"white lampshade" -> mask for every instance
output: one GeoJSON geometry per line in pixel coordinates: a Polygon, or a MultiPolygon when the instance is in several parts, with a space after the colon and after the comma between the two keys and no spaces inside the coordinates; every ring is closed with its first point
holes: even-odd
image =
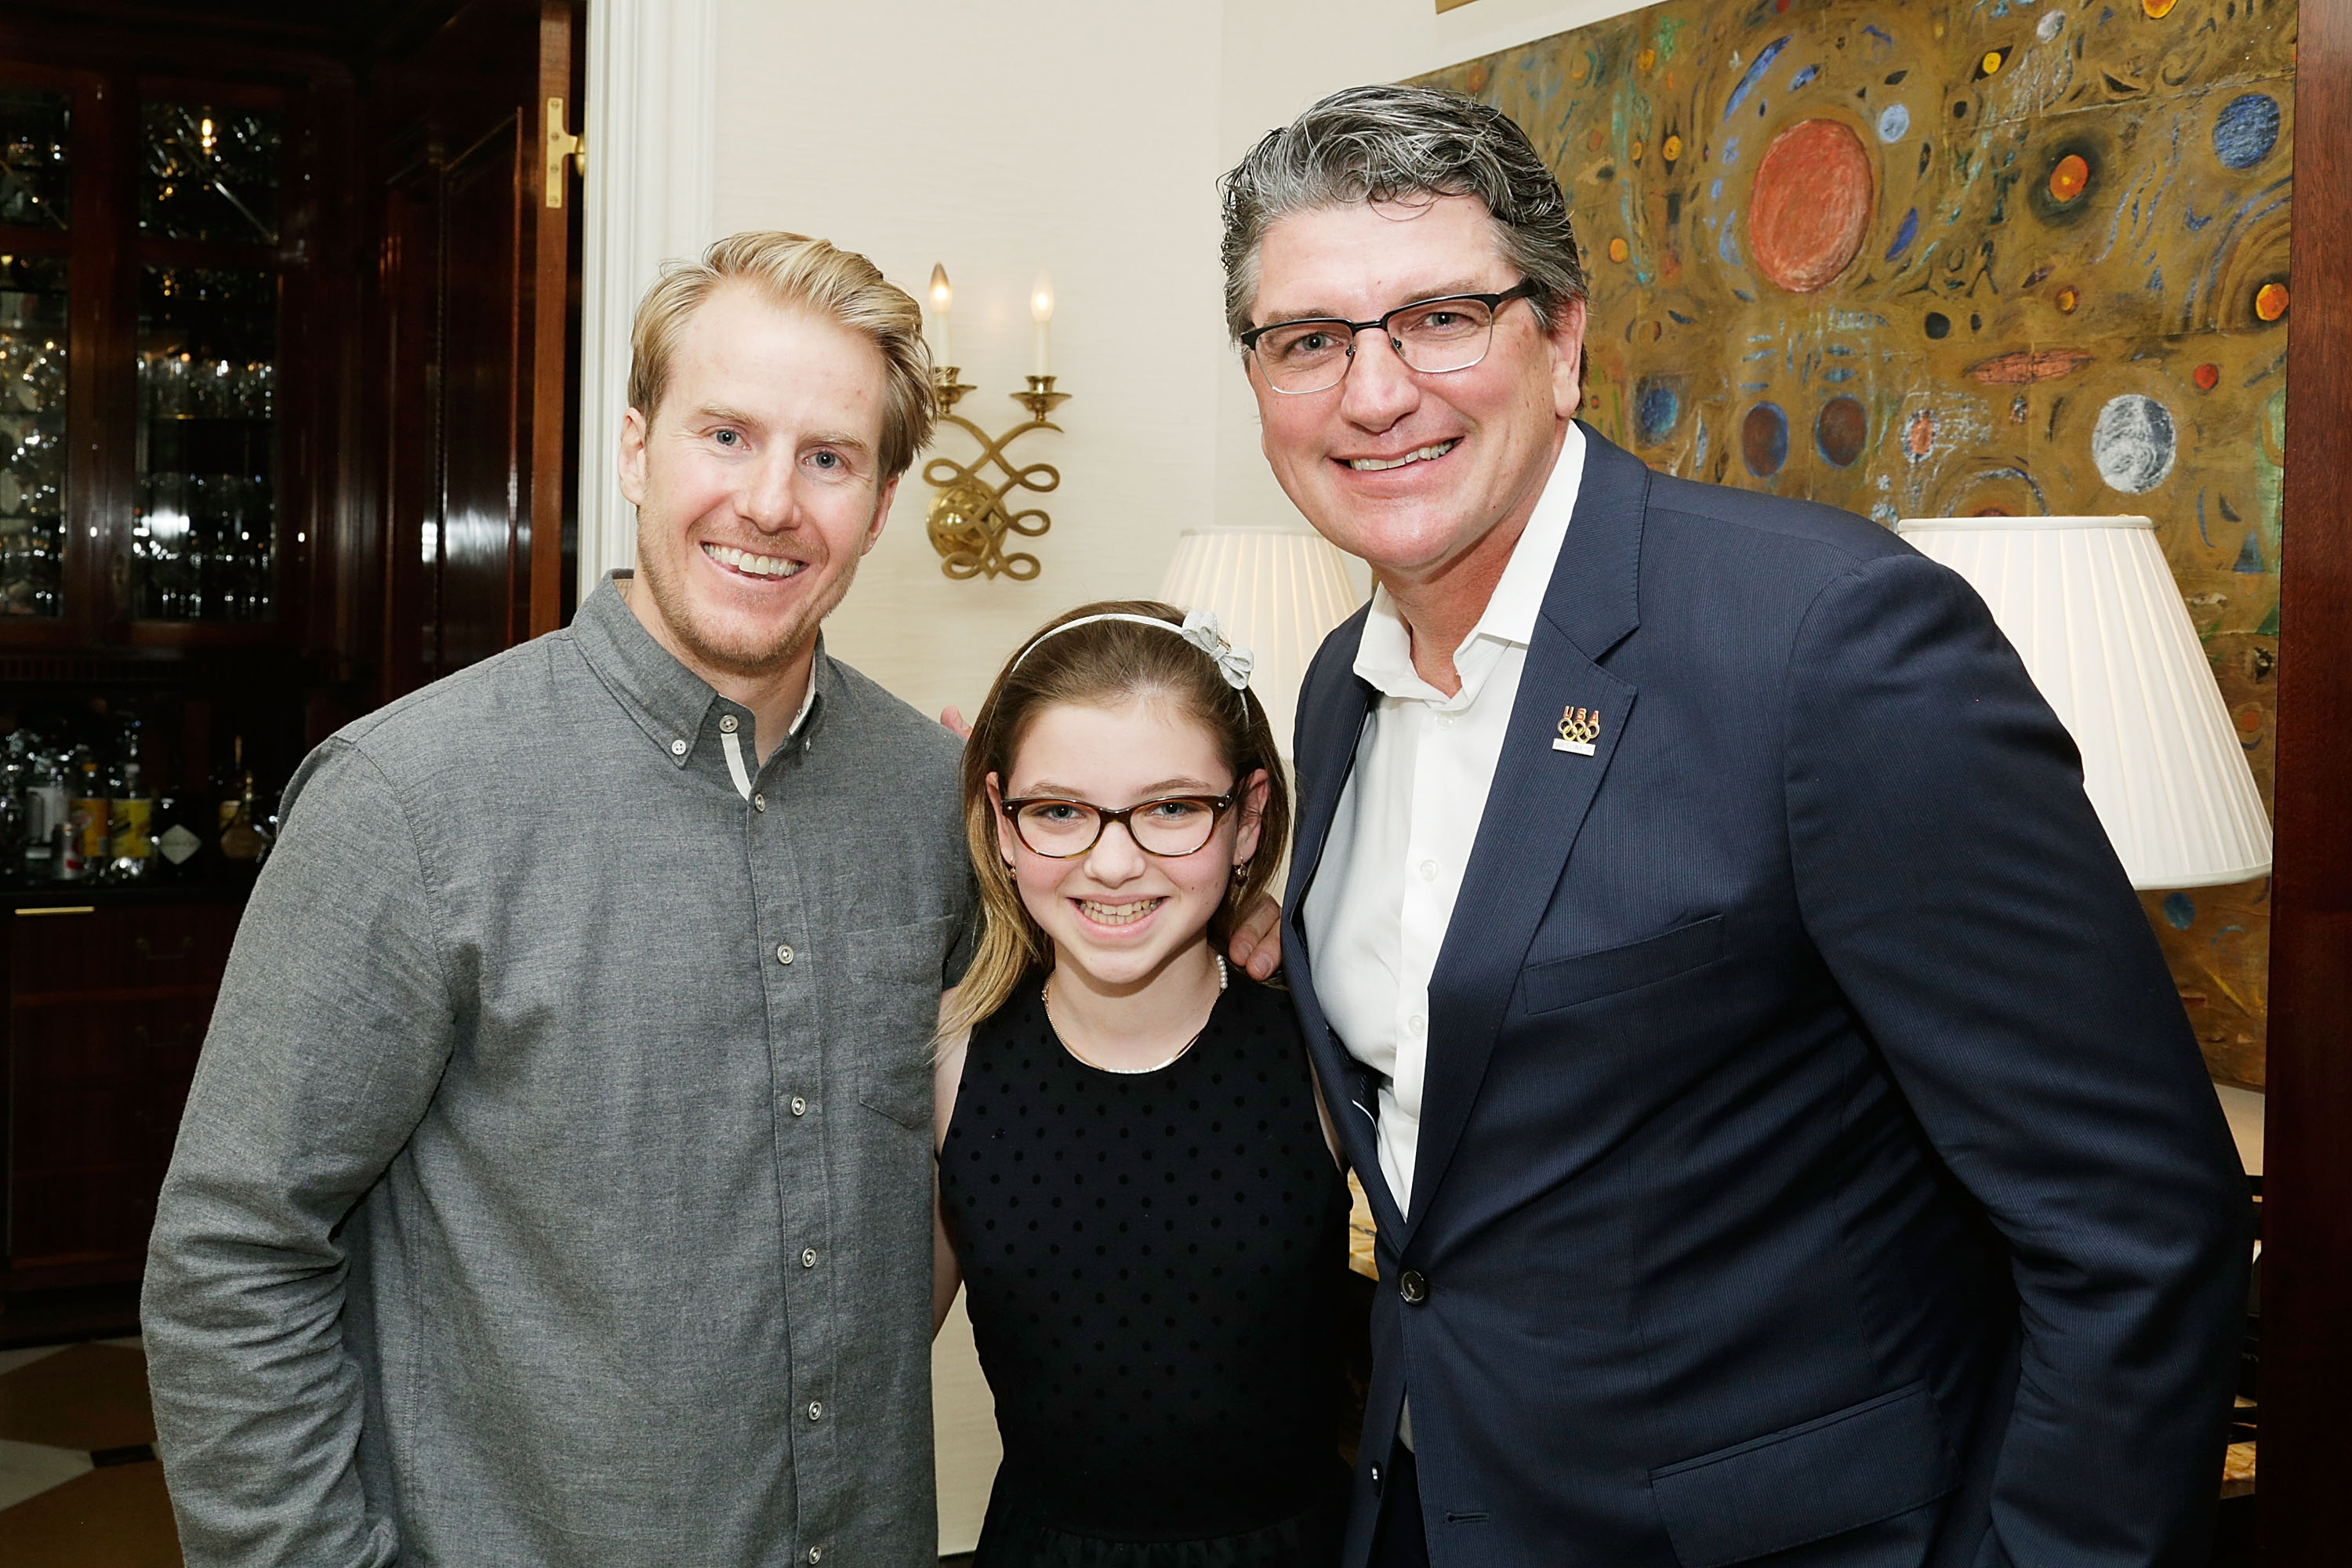
{"type": "Polygon", "coordinates": [[[1229,641],[1252,652],[1255,661],[1250,684],[1264,707],[1285,757],[1289,756],[1298,692],[1308,663],[1325,637],[1360,604],[1343,554],[1318,534],[1241,530],[1207,530],[1184,531],[1162,583],[1160,598],[1178,608],[1212,610],[1229,641]]]}
{"type": "Polygon", "coordinates": [[[1991,517],[1903,520],[1895,531],[1921,552],[1956,571],[1976,588],[2082,753],[2086,793],[2137,889],[2179,889],[2241,882],[2265,875],[2272,864],[2272,832],[2245,753],[2147,517],[1991,517]]]}

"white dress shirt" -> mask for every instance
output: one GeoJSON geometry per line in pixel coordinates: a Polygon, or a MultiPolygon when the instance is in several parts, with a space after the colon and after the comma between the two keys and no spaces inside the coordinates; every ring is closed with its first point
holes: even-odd
{"type": "Polygon", "coordinates": [[[1450,697],[1421,679],[1412,661],[1410,632],[1385,589],[1375,591],[1353,668],[1381,694],[1362,732],[1304,911],[1317,994],[1348,1053],[1380,1074],[1378,1128],[1381,1172],[1401,1212],[1409,1213],[1425,1073],[1430,979],[1454,911],[1517,691],[1527,650],[1574,510],[1587,450],[1580,430],[1571,424],[1547,485],[1477,624],[1454,655],[1460,689],[1450,697]]]}

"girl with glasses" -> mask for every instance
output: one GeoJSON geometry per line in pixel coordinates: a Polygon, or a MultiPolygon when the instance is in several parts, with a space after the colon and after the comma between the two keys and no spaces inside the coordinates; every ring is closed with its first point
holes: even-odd
{"type": "Polygon", "coordinates": [[[1335,1448],[1341,1395],[1339,1342],[1347,1196],[1287,999],[1222,960],[1232,922],[1270,883],[1288,830],[1288,802],[1274,738],[1246,680],[1248,658],[1216,637],[1213,621],[1147,601],[1090,605],[1052,622],[1011,659],[977,718],[965,752],[962,797],[985,922],[971,969],[945,1003],[937,1083],[938,1202],[934,1321],[962,1285],[1005,1450],[975,1558],[976,1568],[1303,1568],[1336,1563],[1346,1478],[1335,1448]]]}

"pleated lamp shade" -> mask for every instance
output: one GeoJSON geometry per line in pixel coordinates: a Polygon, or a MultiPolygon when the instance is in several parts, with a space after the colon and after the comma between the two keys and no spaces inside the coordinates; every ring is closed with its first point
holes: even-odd
{"type": "Polygon", "coordinates": [[[1252,652],[1255,660],[1250,684],[1265,709],[1285,758],[1290,754],[1298,691],[1309,661],[1325,637],[1360,604],[1342,553],[1317,534],[1236,530],[1184,531],[1163,580],[1160,597],[1178,608],[1213,610],[1227,640],[1252,652]]]}
{"type": "Polygon", "coordinates": [[[2086,792],[2137,889],[2179,889],[2241,882],[2266,875],[2272,864],[2272,832],[2248,761],[2149,520],[2144,517],[1913,518],[1897,523],[1896,533],[1926,555],[1955,570],[1975,587],[2082,752],[2086,792]]]}

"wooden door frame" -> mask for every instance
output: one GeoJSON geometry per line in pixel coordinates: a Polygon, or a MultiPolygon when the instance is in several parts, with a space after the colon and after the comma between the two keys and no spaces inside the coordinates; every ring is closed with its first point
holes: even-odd
{"type": "Polygon", "coordinates": [[[2280,1568],[2341,1562],[2352,1527],[2344,1500],[2352,1468],[2352,837],[2343,816],[2352,805],[2352,466],[2343,438],[2352,421],[2352,0],[2302,0],[2295,87],[2294,184],[2284,493],[2275,809],[2277,842],[2270,974],[2258,1484],[2261,1562],[2280,1568]]]}

